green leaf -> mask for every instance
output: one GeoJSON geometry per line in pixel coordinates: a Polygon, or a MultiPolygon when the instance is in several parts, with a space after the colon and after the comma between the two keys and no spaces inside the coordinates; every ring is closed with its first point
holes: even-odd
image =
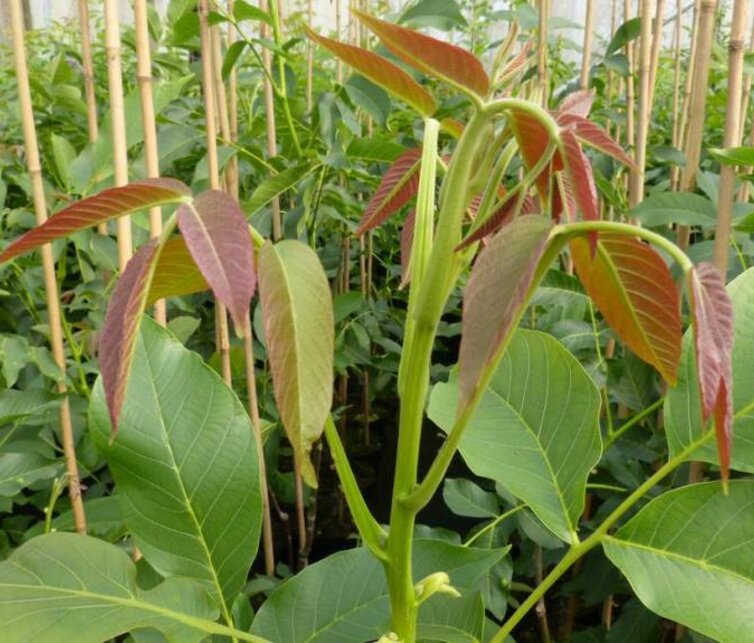
{"type": "Polygon", "coordinates": [[[640,204],[629,211],[630,216],[639,219],[646,227],[658,227],[673,223],[684,225],[699,225],[704,227],[715,226],[717,214],[715,204],[707,198],[701,195],[687,192],[661,192],[651,194],[640,204]]]}
{"type": "MultiPolygon", "coordinates": [[[[733,409],[732,444],[730,451],[730,469],[754,473],[754,381],[751,376],[751,365],[754,361],[754,337],[751,331],[751,321],[754,317],[754,269],[750,269],[740,275],[726,287],[733,304],[733,347],[732,351],[733,409]]],[[[676,455],[692,442],[699,438],[706,429],[702,416],[702,404],[697,376],[697,364],[693,343],[693,330],[689,329],[684,336],[683,349],[677,386],[668,391],[664,408],[664,424],[671,455],[676,455]]],[[[707,444],[694,452],[693,459],[713,463],[719,463],[717,451],[714,445],[707,444]]]]}
{"type": "MultiPolygon", "coordinates": [[[[373,641],[389,631],[389,605],[387,585],[382,564],[366,549],[361,548],[337,553],[309,567],[279,587],[261,607],[252,625],[252,633],[278,641],[289,643],[354,643],[360,641],[373,641]]],[[[436,540],[415,540],[414,545],[413,576],[418,581],[433,573],[443,571],[449,574],[451,584],[459,590],[476,590],[488,570],[503,558],[507,549],[486,550],[454,545],[436,540]]],[[[419,628],[433,624],[438,625],[439,617],[431,606],[436,597],[431,597],[419,611],[419,628]]],[[[456,606],[453,602],[442,602],[444,606],[456,606]]]]}
{"type": "Polygon", "coordinates": [[[654,500],[615,534],[603,542],[607,556],[627,577],[638,597],[649,609],[670,620],[679,622],[719,641],[741,643],[754,641],[754,511],[754,481],[736,480],[730,483],[729,495],[725,495],[720,483],[708,483],[688,486],[668,492],[654,500]]]}
{"type": "Polygon", "coordinates": [[[641,21],[639,17],[628,20],[618,27],[609,43],[605,52],[605,58],[607,58],[620,49],[624,47],[634,40],[639,37],[641,28],[641,21]]]}
{"type": "Polygon", "coordinates": [[[120,420],[118,438],[110,444],[110,423],[100,379],[94,389],[89,418],[93,440],[108,462],[115,480],[125,519],[145,559],[164,576],[181,575],[202,582],[210,593],[228,609],[242,587],[257,550],[261,520],[260,482],[256,447],[249,418],[235,395],[203,361],[150,319],[144,318],[136,345],[133,367],[120,420]]]}
{"type": "Polygon", "coordinates": [[[467,22],[455,0],[419,0],[403,12],[399,19],[400,23],[413,28],[427,27],[447,31],[457,27],[467,27],[467,22]]]}
{"type": "Polygon", "coordinates": [[[70,166],[76,156],[76,151],[72,144],[66,139],[56,134],[51,134],[51,140],[54,160],[56,168],[64,186],[70,189],[72,183],[70,166]]]}
{"type": "Polygon", "coordinates": [[[279,173],[265,180],[259,184],[252,194],[249,200],[243,203],[243,208],[247,218],[255,213],[270,202],[274,197],[278,196],[294,187],[304,178],[317,169],[317,164],[306,164],[288,168],[279,173]]]}
{"type": "Polygon", "coordinates": [[[272,26],[272,19],[268,12],[263,11],[243,0],[236,0],[233,5],[233,15],[236,21],[240,22],[247,20],[257,20],[265,22],[272,26]]]}
{"type": "MultiPolygon", "coordinates": [[[[476,474],[503,483],[510,492],[527,504],[551,531],[566,542],[575,542],[578,521],[583,510],[587,476],[600,457],[601,445],[598,422],[600,403],[599,393],[591,378],[581,365],[557,340],[541,332],[519,329],[513,336],[507,349],[461,439],[459,450],[470,469],[476,474]]],[[[459,391],[458,382],[453,380],[434,386],[427,415],[447,433],[454,422],[459,391]]]]}
{"type": "Polygon", "coordinates": [[[477,591],[460,597],[453,597],[440,595],[433,597],[421,606],[418,624],[418,639],[422,641],[435,641],[445,643],[479,643],[482,639],[484,625],[485,607],[481,592],[477,591]]]}
{"type": "MultiPolygon", "coordinates": [[[[115,496],[106,496],[84,501],[84,505],[88,535],[93,536],[111,542],[118,542],[128,533],[119,501],[115,496]]],[[[72,509],[62,513],[51,521],[52,532],[72,532],[76,530],[74,517],[72,509]]],[[[25,536],[26,540],[44,533],[44,523],[39,522],[26,532],[25,536]]]]}
{"type": "Polygon", "coordinates": [[[10,498],[16,496],[21,490],[38,481],[51,479],[60,473],[62,465],[48,459],[37,453],[25,452],[23,453],[3,453],[0,457],[0,496],[10,498]]]}
{"type": "Polygon", "coordinates": [[[444,480],[443,493],[443,499],[450,510],[456,515],[475,518],[484,518],[497,517],[500,506],[496,494],[484,490],[472,481],[465,479],[449,479],[444,480]]]}
{"type": "Polygon", "coordinates": [[[31,415],[35,415],[57,404],[60,399],[46,390],[30,388],[23,391],[11,389],[0,391],[0,427],[19,420],[31,415]]]}
{"type": "Polygon", "coordinates": [[[95,643],[113,638],[137,628],[150,627],[161,631],[169,641],[190,643],[204,640],[207,634],[231,635],[245,641],[261,641],[254,636],[213,623],[218,611],[201,585],[187,579],[172,578],[145,592],[137,586],[135,565],[121,548],[87,536],[65,533],[54,533],[33,539],[15,550],[7,561],[0,563],[0,621],[3,625],[3,642],[8,643],[25,643],[29,641],[95,643]]]}
{"type": "Polygon", "coordinates": [[[353,139],[347,149],[347,156],[351,159],[357,159],[370,162],[379,162],[390,163],[407,150],[404,146],[390,139],[364,138],[353,139]]]}
{"type": "Polygon", "coordinates": [[[287,240],[274,245],[267,241],[259,252],[259,287],[264,323],[266,343],[273,380],[275,399],[289,440],[299,461],[304,479],[311,486],[316,487],[317,481],[309,456],[312,446],[321,434],[332,403],[333,375],[334,323],[330,288],[327,278],[317,255],[310,247],[298,241],[287,240]]]}
{"type": "Polygon", "coordinates": [[[187,295],[203,291],[209,288],[203,276],[190,254],[183,237],[170,237],[164,245],[157,263],[147,299],[147,304],[149,305],[162,298],[187,295]]]}
{"type": "Polygon", "coordinates": [[[725,165],[731,165],[750,166],[754,165],[754,147],[734,147],[730,148],[713,148],[709,149],[710,154],[720,162],[725,165]]]}

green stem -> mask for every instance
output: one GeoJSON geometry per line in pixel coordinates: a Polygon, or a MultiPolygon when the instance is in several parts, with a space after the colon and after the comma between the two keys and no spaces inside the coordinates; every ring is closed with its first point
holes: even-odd
{"type": "Polygon", "coordinates": [[[412,548],[416,509],[405,505],[400,499],[416,486],[419,449],[425,404],[428,392],[432,349],[438,324],[449,295],[459,273],[459,265],[464,259],[453,251],[460,240],[463,216],[468,202],[468,186],[473,168],[473,163],[488,116],[477,111],[465,128],[449,166],[443,182],[442,199],[436,232],[426,271],[427,277],[418,289],[417,296],[408,312],[413,328],[411,336],[404,345],[400,369],[405,375],[405,387],[399,391],[401,403],[397,455],[387,549],[388,560],[385,564],[390,596],[392,629],[404,643],[416,643],[416,630],[417,603],[412,575],[412,548]]]}
{"type": "Polygon", "coordinates": [[[484,534],[494,528],[508,518],[526,507],[526,504],[519,504],[497,517],[463,543],[463,547],[470,547],[475,542],[484,534]]]}
{"type": "Polygon", "coordinates": [[[385,561],[387,557],[384,545],[387,538],[387,533],[377,522],[371,513],[361,493],[334,423],[331,416],[328,416],[325,425],[325,435],[342,488],[347,503],[357,528],[367,548],[379,559],[385,561]]]}
{"type": "Polygon", "coordinates": [[[615,431],[608,435],[604,447],[605,452],[608,448],[631,428],[661,407],[664,402],[665,397],[660,397],[660,398],[640,412],[629,419],[615,431]]]}
{"type": "Polygon", "coordinates": [[[670,460],[622,502],[587,539],[572,546],[561,560],[504,624],[495,636],[491,639],[491,643],[502,643],[512,632],[515,627],[538,602],[542,598],[549,588],[553,586],[574,563],[602,542],[610,529],[627,512],[654,487],[714,436],[714,431],[709,431],[670,460]]]}

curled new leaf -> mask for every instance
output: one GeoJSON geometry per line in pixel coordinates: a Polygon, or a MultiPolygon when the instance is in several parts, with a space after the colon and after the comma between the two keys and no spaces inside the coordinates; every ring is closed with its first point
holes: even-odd
{"type": "Polygon", "coordinates": [[[533,212],[534,208],[533,198],[527,195],[523,197],[519,194],[503,202],[488,218],[479,228],[465,238],[456,248],[457,251],[462,249],[498,231],[510,221],[518,210],[525,211],[529,213],[533,212]]]}
{"type": "Polygon", "coordinates": [[[9,245],[0,255],[0,264],[47,243],[77,231],[144,209],[169,203],[190,201],[190,189],[179,180],[162,178],[144,180],[119,187],[109,188],[93,196],[79,201],[56,213],[43,224],[31,230],[9,245]]]}
{"type": "Polygon", "coordinates": [[[594,254],[590,250],[589,244],[583,237],[571,240],[571,251],[576,271],[586,290],[606,320],[615,330],[628,347],[642,359],[655,367],[667,382],[675,384],[681,352],[682,331],[679,296],[671,275],[663,259],[650,247],[634,238],[614,235],[600,235],[594,254]]]}
{"type": "Polygon", "coordinates": [[[630,168],[636,168],[634,161],[615,140],[610,137],[605,131],[596,124],[587,119],[574,114],[563,114],[558,116],[557,121],[562,128],[572,130],[581,142],[586,144],[604,153],[621,162],[630,168]]]}
{"type": "Polygon", "coordinates": [[[693,267],[690,276],[690,285],[694,336],[703,421],[707,421],[714,414],[717,444],[723,480],[727,480],[730,463],[730,448],[732,437],[732,417],[733,413],[732,388],[733,307],[719,273],[712,264],[702,263],[693,267]]]}
{"type": "Polygon", "coordinates": [[[287,435],[301,468],[304,481],[316,488],[317,482],[309,456],[313,443],[320,437],[332,403],[333,375],[334,325],[330,290],[327,278],[316,254],[310,247],[297,241],[287,240],[277,244],[265,243],[259,253],[259,286],[268,354],[272,373],[275,399],[287,435]]]}
{"type": "Polygon", "coordinates": [[[356,234],[360,235],[378,226],[400,209],[417,194],[419,185],[419,168],[422,154],[421,149],[410,149],[405,152],[392,164],[383,177],[375,193],[367,205],[360,222],[356,234]]]}
{"type": "MultiPolygon", "coordinates": [[[[561,153],[570,179],[568,183],[571,187],[573,197],[586,220],[599,220],[599,209],[596,188],[590,163],[583,151],[574,133],[569,130],[565,130],[561,132],[561,153]]],[[[591,234],[590,243],[593,251],[596,243],[596,234],[591,234]]]]}
{"type": "Polygon", "coordinates": [[[307,28],[306,32],[309,38],[316,41],[356,71],[384,89],[413,107],[424,116],[431,116],[436,110],[436,103],[431,94],[398,66],[386,59],[367,50],[321,36],[307,28]]]}
{"type": "Polygon", "coordinates": [[[211,190],[200,195],[190,204],[182,204],[177,211],[178,224],[191,255],[218,299],[227,307],[238,329],[243,328],[248,316],[250,303],[256,287],[256,277],[252,244],[246,220],[237,202],[230,196],[218,190],[211,190]]]}
{"type": "Polygon", "coordinates": [[[489,79],[480,61],[468,51],[445,42],[395,24],[386,22],[352,9],[353,13],[375,33],[389,50],[404,62],[423,72],[445,81],[461,89],[469,90],[479,96],[485,97],[489,91],[489,79]]]}
{"type": "Polygon", "coordinates": [[[464,296],[462,324],[462,335],[459,359],[460,409],[474,396],[487,369],[495,365],[519,318],[522,313],[540,261],[547,247],[552,224],[545,218],[533,215],[516,219],[497,235],[480,254],[472,270],[464,296]]]}
{"type": "Polygon", "coordinates": [[[103,327],[99,353],[102,381],[111,422],[113,437],[117,432],[118,422],[125,398],[126,388],[133,358],[140,319],[145,309],[151,280],[161,250],[156,239],[151,239],[139,249],[126,266],[116,286],[108,307],[103,327]]]}
{"type": "Polygon", "coordinates": [[[583,118],[586,118],[591,110],[592,105],[594,101],[594,93],[590,90],[579,90],[566,96],[560,104],[557,112],[561,115],[568,114],[583,118]]]}

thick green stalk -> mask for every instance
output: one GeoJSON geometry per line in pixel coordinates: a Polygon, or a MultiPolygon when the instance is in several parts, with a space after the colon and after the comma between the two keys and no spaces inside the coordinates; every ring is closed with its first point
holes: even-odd
{"type": "Polygon", "coordinates": [[[405,376],[405,386],[401,392],[401,405],[397,456],[390,524],[387,546],[388,560],[385,564],[390,594],[392,629],[404,643],[414,643],[416,639],[416,617],[418,608],[411,568],[413,532],[417,511],[398,500],[410,492],[416,484],[420,440],[425,404],[428,392],[431,355],[437,327],[447,300],[459,271],[458,263],[463,260],[453,250],[460,240],[463,215],[469,199],[468,188],[476,152],[482,140],[481,133],[489,118],[484,114],[477,111],[466,127],[448,169],[442,188],[443,199],[438,218],[438,225],[424,280],[420,286],[414,307],[408,310],[414,330],[404,346],[401,369],[405,376]]]}
{"type": "Polygon", "coordinates": [[[512,632],[515,627],[542,598],[549,588],[553,586],[574,563],[602,542],[616,522],[653,488],[714,436],[714,431],[709,431],[700,438],[691,444],[669,461],[641,485],[612,512],[598,528],[587,539],[572,546],[561,560],[504,624],[491,641],[491,643],[502,643],[512,632]]]}

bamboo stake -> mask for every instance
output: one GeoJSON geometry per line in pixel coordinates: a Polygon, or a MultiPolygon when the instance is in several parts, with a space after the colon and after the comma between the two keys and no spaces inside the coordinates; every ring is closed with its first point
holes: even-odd
{"type": "Polygon", "coordinates": [[[640,18],[641,22],[640,45],[638,65],[639,83],[639,101],[634,158],[637,168],[631,170],[629,182],[629,206],[634,207],[643,201],[644,191],[644,176],[645,172],[647,140],[651,107],[650,100],[651,93],[650,82],[650,74],[651,54],[650,45],[652,16],[651,15],[651,0],[640,0],[640,18]]]}
{"type": "MultiPolygon", "coordinates": [[[[685,150],[687,135],[687,127],[690,108],[691,94],[696,61],[696,54],[698,43],[699,20],[700,14],[700,0],[694,0],[694,10],[690,40],[690,45],[687,69],[687,73],[684,86],[683,107],[680,115],[681,121],[679,127],[679,140],[685,150]]],[[[680,175],[675,189],[680,191],[680,175]]]]}
{"type": "MultiPolygon", "coordinates": [[[[235,65],[231,69],[228,78],[228,93],[229,97],[228,106],[228,114],[230,130],[230,135],[229,139],[231,143],[236,143],[238,139],[238,90],[237,73],[235,65]]],[[[238,200],[240,191],[238,168],[238,160],[236,155],[230,160],[233,167],[234,179],[228,186],[231,196],[238,200]]],[[[236,31],[230,24],[228,27],[227,39],[229,48],[233,45],[236,40],[236,31]]],[[[233,16],[234,4],[233,0],[228,0],[228,12],[233,16]]]]}
{"type": "MultiPolygon", "coordinates": [[[[227,96],[222,78],[222,44],[219,26],[210,26],[210,38],[212,46],[213,80],[215,99],[221,132],[223,137],[226,141],[234,142],[235,138],[231,120],[230,107],[228,103],[227,96]]],[[[238,175],[238,160],[235,154],[228,161],[224,170],[223,177],[228,193],[237,199],[239,194],[238,175]]]]}
{"type": "MultiPolygon", "coordinates": [[[[336,31],[336,39],[339,40],[340,38],[342,27],[342,15],[341,0],[335,0],[335,9],[336,31]]],[[[338,85],[342,85],[343,81],[343,65],[339,57],[336,60],[336,78],[338,85]]]]}
{"type": "MultiPolygon", "coordinates": [[[[115,187],[128,184],[128,166],[123,88],[122,81],[119,11],[118,0],[105,0],[105,38],[106,46],[112,133],[112,150],[115,187]]],[[[129,216],[124,216],[117,219],[117,235],[119,268],[122,273],[133,252],[131,221],[129,216]]]]}
{"type": "MultiPolygon", "coordinates": [[[[263,84],[266,119],[267,151],[269,157],[277,156],[276,124],[275,117],[273,88],[271,83],[272,67],[271,51],[265,46],[262,51],[263,64],[265,69],[263,84]]],[[[277,195],[272,201],[272,224],[273,240],[279,240],[282,236],[282,225],[280,201],[277,195]]],[[[270,28],[266,22],[261,22],[261,38],[270,39],[270,28]]],[[[260,6],[263,11],[269,11],[268,0],[260,0],[260,6]]]]}
{"type": "MultiPolygon", "coordinates": [[[[152,85],[151,59],[147,15],[147,0],[134,0],[134,21],[136,44],[137,66],[137,76],[139,84],[144,140],[144,148],[147,176],[151,178],[159,177],[159,167],[158,148],[152,85]]],[[[162,231],[162,212],[160,206],[149,209],[150,235],[153,238],[159,237],[162,231]]],[[[160,300],[154,303],[154,318],[161,325],[166,326],[166,305],[164,300],[160,300]]]]}
{"type": "MultiPolygon", "coordinates": [[[[677,0],[676,5],[676,16],[674,48],[674,72],[673,81],[672,116],[672,146],[676,149],[680,149],[681,145],[680,136],[681,136],[679,112],[680,102],[681,55],[681,43],[683,24],[683,0],[677,0]]],[[[680,173],[678,164],[673,164],[670,175],[670,180],[671,190],[676,190],[677,183],[680,173]]]]}
{"type": "Polygon", "coordinates": [[[547,65],[548,43],[547,23],[548,19],[548,0],[536,0],[536,4],[538,12],[538,55],[537,68],[541,94],[541,101],[543,106],[546,107],[548,103],[548,88],[547,65]]]}
{"type": "MultiPolygon", "coordinates": [[[[633,74],[634,72],[634,62],[633,49],[630,43],[626,45],[625,54],[627,59],[629,72],[626,81],[626,107],[627,111],[626,120],[626,137],[627,147],[635,149],[635,100],[633,74]]],[[[624,23],[631,19],[631,0],[624,0],[624,23]]]]}
{"type": "Polygon", "coordinates": [[[595,3],[594,0],[587,0],[586,16],[584,33],[582,59],[582,64],[580,78],[580,85],[581,89],[588,89],[589,83],[589,76],[591,60],[591,53],[593,32],[595,3]]]}
{"type": "MultiPolygon", "coordinates": [[[[749,98],[752,86],[752,74],[746,74],[742,102],[740,122],[741,128],[739,134],[739,139],[743,139],[748,110],[749,98]]],[[[742,181],[738,196],[738,202],[748,202],[750,193],[750,185],[749,181],[742,181]]],[[[754,27],[753,25],[749,47],[750,52],[754,53],[754,27]]],[[[754,147],[754,127],[752,127],[749,137],[749,146],[754,147]]],[[[744,171],[747,174],[751,174],[754,168],[750,167],[746,167],[744,171]]]]}
{"type": "Polygon", "coordinates": [[[651,117],[654,102],[654,97],[656,86],[657,72],[659,64],[659,55],[663,40],[665,0],[656,0],[656,8],[654,22],[651,55],[649,88],[650,92],[649,97],[649,112],[651,117]]]}
{"type": "MultiPolygon", "coordinates": [[[[24,42],[23,8],[20,0],[11,0],[11,24],[16,74],[28,173],[31,180],[35,213],[37,225],[41,225],[48,219],[35,126],[24,42]]],[[[56,385],[57,390],[63,397],[59,411],[60,437],[66,464],[69,493],[76,531],[80,534],[86,534],[87,530],[75,449],[69,401],[66,395],[67,389],[63,378],[56,385]]],[[[45,244],[41,250],[49,323],[50,341],[54,360],[64,378],[66,371],[66,365],[62,334],[62,321],[52,248],[50,244],[45,244]]]]}
{"type": "MultiPolygon", "coordinates": [[[[306,89],[307,110],[311,117],[313,106],[313,65],[314,49],[312,39],[307,39],[307,66],[306,89]]],[[[313,0],[307,0],[307,24],[309,29],[313,29],[313,0]]]]}
{"type": "MultiPolygon", "coordinates": [[[[740,145],[741,119],[741,110],[744,54],[748,7],[748,0],[734,0],[729,45],[728,72],[728,92],[726,110],[726,118],[723,144],[725,148],[734,147],[740,145]]],[[[713,262],[725,282],[726,280],[730,242],[732,213],[736,175],[736,167],[729,165],[722,165],[720,173],[718,200],[718,209],[713,256],[713,262]]]]}
{"type": "MultiPolygon", "coordinates": [[[[700,162],[705,113],[706,98],[711,54],[715,12],[717,0],[701,0],[698,25],[697,44],[691,94],[689,102],[688,134],[685,147],[686,164],[681,177],[681,191],[692,191],[696,184],[696,175],[700,162]]],[[[688,226],[678,226],[677,235],[678,245],[683,249],[688,248],[690,232],[688,226]]]]}
{"type": "MultiPolygon", "coordinates": [[[[92,58],[89,22],[88,0],[78,0],[79,25],[81,36],[81,51],[86,103],[87,109],[88,139],[90,143],[96,142],[99,134],[94,77],[92,58]]],[[[97,227],[98,232],[104,235],[108,234],[107,223],[100,223],[97,227]]]]}
{"type": "MultiPolygon", "coordinates": [[[[265,560],[265,574],[274,575],[275,569],[271,519],[261,428],[259,421],[254,364],[252,326],[248,319],[243,328],[237,329],[243,337],[247,386],[249,401],[249,411],[259,456],[260,484],[263,506],[263,549],[265,560]]],[[[210,184],[212,189],[220,189],[220,177],[217,150],[217,117],[212,46],[212,39],[208,22],[209,8],[209,0],[199,0],[199,13],[203,85],[207,139],[207,153],[210,184]]],[[[227,312],[221,302],[216,302],[216,321],[218,326],[219,348],[223,364],[223,376],[227,384],[231,385],[231,377],[229,353],[229,336],[227,312]]]]}

